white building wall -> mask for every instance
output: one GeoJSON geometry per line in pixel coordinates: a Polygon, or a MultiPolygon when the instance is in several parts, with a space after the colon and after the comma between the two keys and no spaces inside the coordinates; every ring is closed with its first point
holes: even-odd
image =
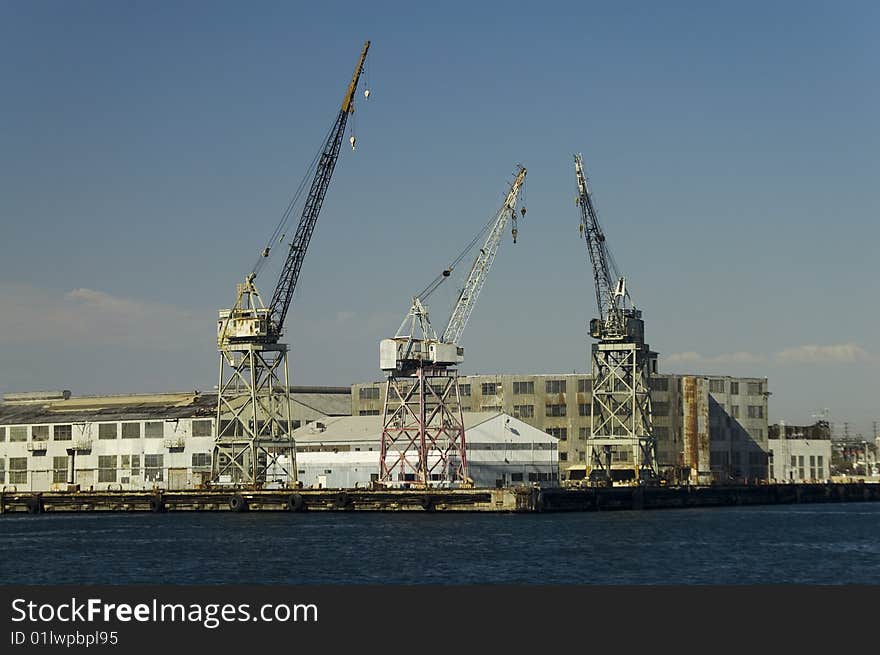
{"type": "Polygon", "coordinates": [[[769,439],[770,456],[770,478],[779,482],[796,482],[825,481],[831,479],[831,441],[818,439],[769,439]]]}
{"type": "MultiPolygon", "coordinates": [[[[535,483],[545,486],[558,484],[558,454],[557,439],[514,418],[500,413],[489,419],[467,428],[467,453],[469,474],[477,487],[488,487],[535,483]]],[[[368,429],[375,431],[366,439],[355,429],[364,426],[363,417],[335,421],[327,420],[327,431],[315,431],[310,425],[300,431],[297,441],[297,459],[298,479],[305,487],[320,488],[363,488],[379,478],[380,438],[381,424],[377,418],[368,429]],[[356,425],[354,432],[346,431],[356,425]]]]}
{"type": "Polygon", "coordinates": [[[213,445],[213,420],[182,418],[174,420],[136,421],[89,421],[77,423],[26,425],[5,425],[4,439],[0,440],[0,488],[7,491],[49,491],[66,489],[68,484],[78,484],[81,490],[138,490],[195,488],[210,477],[210,461],[213,445]],[[210,435],[193,436],[193,420],[210,422],[210,435]],[[71,426],[70,439],[55,439],[55,427],[71,426]],[[116,426],[116,438],[101,438],[101,425],[116,426]],[[146,437],[145,423],[161,425],[161,432],[156,436],[146,437]],[[122,426],[138,425],[140,437],[123,439],[123,430],[130,434],[131,429],[122,426]],[[56,468],[56,458],[67,457],[67,472],[62,476],[61,468],[56,468]],[[27,441],[11,441],[10,437],[20,432],[22,428],[26,431],[27,441]],[[24,459],[27,465],[24,471],[12,469],[24,459]],[[115,466],[100,466],[110,463],[109,457],[115,457],[115,466]],[[193,454],[199,454],[197,466],[193,467],[193,454]],[[48,431],[48,438],[43,438],[44,426],[48,431]]]}

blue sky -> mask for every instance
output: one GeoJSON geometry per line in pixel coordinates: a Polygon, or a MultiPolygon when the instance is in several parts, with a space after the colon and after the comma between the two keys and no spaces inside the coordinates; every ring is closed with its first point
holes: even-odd
{"type": "MultiPolygon", "coordinates": [[[[865,432],[879,415],[878,221],[878,6],[868,2],[604,3],[323,3],[227,3],[7,2],[0,5],[0,308],[0,391],[66,387],[79,394],[213,387],[217,367],[214,337],[216,311],[234,300],[234,285],[249,269],[332,121],[364,39],[372,39],[366,78],[373,95],[354,114],[358,149],[342,153],[287,322],[295,384],[343,384],[378,378],[377,342],[395,330],[415,293],[437,274],[497,208],[517,162],[527,166],[526,215],[515,247],[507,238],[462,341],[468,350],[465,373],[587,371],[586,324],[596,311],[584,243],[578,239],[572,152],[582,152],[611,248],[646,319],[647,334],[665,370],[769,377],[772,421],[805,422],[821,407],[865,432]]],[[[455,291],[451,287],[431,299],[436,323],[447,315],[455,291]]],[[[271,270],[258,281],[268,296],[275,282],[271,270]]]]}

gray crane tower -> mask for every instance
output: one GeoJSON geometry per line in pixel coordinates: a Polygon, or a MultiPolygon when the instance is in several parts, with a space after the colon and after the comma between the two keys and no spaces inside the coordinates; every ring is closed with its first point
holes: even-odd
{"type": "MultiPolygon", "coordinates": [[[[252,271],[237,288],[237,297],[233,308],[219,311],[217,340],[220,357],[219,389],[216,416],[217,429],[212,462],[212,484],[258,487],[274,482],[293,487],[297,483],[295,449],[291,431],[288,356],[288,346],[279,341],[303,263],[339,154],[348,118],[354,111],[354,97],[370,44],[366,41],[339,111],[324,143],[252,271]],[[255,283],[275,244],[284,242],[288,225],[312,169],[314,174],[305,199],[300,219],[293,237],[270,303],[265,305],[255,283]]],[[[352,134],[351,143],[354,149],[355,138],[352,134]]]]}
{"type": "Polygon", "coordinates": [[[601,227],[584,171],[581,154],[574,156],[578,192],[576,203],[580,211],[579,233],[585,238],[592,267],[599,317],[590,321],[589,333],[597,342],[592,345],[591,367],[592,379],[591,428],[587,443],[588,459],[588,480],[609,484],[616,480],[635,480],[644,485],[657,481],[656,445],[653,433],[650,375],[657,372],[657,356],[644,341],[644,323],[641,312],[633,304],[623,276],[619,273],[601,227]]]}
{"type": "Polygon", "coordinates": [[[517,237],[517,203],[527,170],[519,166],[501,207],[459,256],[413,300],[410,310],[394,337],[380,341],[380,367],[387,377],[384,400],[379,483],[386,486],[406,485],[424,487],[443,484],[467,486],[472,483],[468,475],[465,433],[457,368],[464,358],[464,349],[458,344],[496,255],[507,221],[511,219],[514,244],[517,237]],[[452,273],[454,269],[480,240],[484,233],[485,239],[475,258],[444,330],[438,335],[432,327],[424,302],[452,273]]]}

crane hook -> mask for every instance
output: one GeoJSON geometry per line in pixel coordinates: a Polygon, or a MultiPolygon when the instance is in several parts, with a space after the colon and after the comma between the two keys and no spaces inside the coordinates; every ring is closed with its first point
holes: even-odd
{"type": "Polygon", "coordinates": [[[368,100],[370,96],[371,92],[369,88],[367,89],[365,89],[364,94],[365,100],[368,100]]]}
{"type": "Polygon", "coordinates": [[[513,243],[516,244],[517,242],[517,238],[518,230],[515,226],[512,230],[513,243]]]}
{"type": "Polygon", "coordinates": [[[350,142],[352,151],[354,151],[355,150],[356,138],[354,135],[351,135],[349,140],[350,142]]]}
{"type": "Polygon", "coordinates": [[[526,210],[525,206],[523,206],[520,211],[523,218],[525,215],[527,210],[526,210]]]}

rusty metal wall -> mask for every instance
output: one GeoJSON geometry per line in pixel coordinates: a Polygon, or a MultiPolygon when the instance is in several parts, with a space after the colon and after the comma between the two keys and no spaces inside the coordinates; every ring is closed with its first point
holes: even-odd
{"type": "Polygon", "coordinates": [[[689,481],[693,484],[699,484],[711,480],[710,462],[708,381],[704,378],[692,376],[683,376],[681,380],[682,388],[682,408],[683,420],[682,427],[683,449],[683,465],[690,468],[690,476],[689,481]]]}

